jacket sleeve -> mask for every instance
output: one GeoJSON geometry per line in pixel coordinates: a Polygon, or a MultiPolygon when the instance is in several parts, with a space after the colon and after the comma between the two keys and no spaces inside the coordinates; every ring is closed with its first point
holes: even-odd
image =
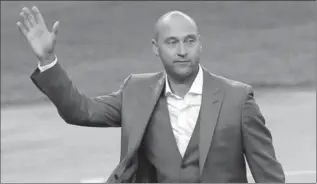
{"type": "Polygon", "coordinates": [[[263,182],[285,183],[285,177],[283,169],[281,165],[276,158],[274,149],[272,141],[272,137],[270,131],[265,125],[265,120],[263,116],[260,111],[259,107],[256,103],[254,97],[254,92],[251,86],[246,86],[246,97],[243,105],[242,112],[242,123],[243,145],[245,156],[251,171],[253,177],[256,183],[263,182]]]}
{"type": "Polygon", "coordinates": [[[51,100],[56,107],[59,114],[64,120],[65,122],[70,124],[82,126],[97,127],[121,127],[121,116],[122,94],[123,90],[131,76],[129,76],[119,90],[110,94],[93,98],[89,98],[83,94],[80,93],[76,87],[75,87],[65,71],[62,68],[59,63],[58,63],[48,70],[44,72],[40,72],[38,68],[35,70],[31,76],[31,79],[38,88],[41,91],[51,100]]]}

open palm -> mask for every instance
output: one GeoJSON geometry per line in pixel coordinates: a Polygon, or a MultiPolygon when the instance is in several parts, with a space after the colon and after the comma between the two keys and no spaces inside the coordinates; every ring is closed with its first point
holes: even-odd
{"type": "Polygon", "coordinates": [[[17,24],[20,30],[28,41],[32,49],[35,54],[40,60],[45,60],[43,59],[48,58],[54,53],[56,42],[56,37],[58,29],[59,22],[55,22],[51,33],[47,28],[45,22],[38,8],[33,6],[32,10],[33,12],[31,13],[28,8],[24,7],[21,13],[20,14],[22,17],[24,22],[24,26],[21,22],[17,22],[17,24]]]}

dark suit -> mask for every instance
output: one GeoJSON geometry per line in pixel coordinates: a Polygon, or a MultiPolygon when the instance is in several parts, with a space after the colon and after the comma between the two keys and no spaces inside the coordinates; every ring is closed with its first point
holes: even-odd
{"type": "MultiPolygon", "coordinates": [[[[281,164],[276,159],[270,132],[265,125],[265,121],[253,97],[253,89],[248,85],[211,74],[203,67],[204,78],[202,102],[200,116],[199,153],[199,169],[202,182],[224,182],[247,182],[244,155],[248,162],[253,176],[256,182],[285,182],[285,178],[281,164]]],[[[142,154],[144,154],[140,146],[150,117],[162,91],[165,81],[163,72],[147,74],[134,74],[129,76],[118,91],[110,94],[92,99],[88,98],[79,92],[68,77],[64,70],[58,64],[52,68],[42,73],[37,70],[31,76],[33,81],[41,91],[47,95],[57,108],[60,115],[67,123],[75,125],[105,127],[121,127],[121,151],[120,162],[108,179],[108,182],[155,182],[155,168],[149,168],[149,163],[142,154]]]]}

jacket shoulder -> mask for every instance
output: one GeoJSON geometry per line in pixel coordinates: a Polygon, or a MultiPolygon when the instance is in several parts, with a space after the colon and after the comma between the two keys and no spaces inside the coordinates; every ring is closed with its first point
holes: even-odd
{"type": "Polygon", "coordinates": [[[225,94],[228,103],[229,102],[230,102],[230,106],[233,107],[242,108],[242,104],[244,104],[249,95],[254,96],[254,92],[252,87],[251,86],[251,85],[244,83],[240,81],[235,80],[224,77],[223,76],[213,75],[213,76],[217,82],[220,87],[220,88],[225,94]]]}
{"type": "Polygon", "coordinates": [[[215,74],[211,74],[218,82],[222,84],[223,87],[228,88],[247,88],[251,87],[251,85],[244,83],[243,82],[231,79],[221,76],[215,74]]]}
{"type": "Polygon", "coordinates": [[[124,81],[123,85],[121,85],[121,89],[124,89],[125,92],[128,89],[132,89],[134,92],[138,87],[138,89],[142,89],[143,87],[148,86],[159,80],[163,75],[163,72],[158,72],[154,73],[146,73],[130,74],[124,81]]]}
{"type": "Polygon", "coordinates": [[[129,82],[131,84],[148,84],[153,83],[153,82],[158,80],[161,76],[162,78],[163,72],[154,72],[152,73],[144,73],[130,74],[129,79],[130,77],[129,82]]]}
{"type": "Polygon", "coordinates": [[[155,72],[151,73],[143,73],[131,74],[131,78],[137,79],[140,80],[147,80],[157,76],[163,73],[164,72],[155,72]]]}
{"type": "Polygon", "coordinates": [[[252,86],[243,82],[231,79],[221,76],[213,74],[211,74],[215,79],[221,88],[228,94],[233,94],[237,95],[239,94],[243,96],[251,92],[253,93],[253,89],[252,86]]]}

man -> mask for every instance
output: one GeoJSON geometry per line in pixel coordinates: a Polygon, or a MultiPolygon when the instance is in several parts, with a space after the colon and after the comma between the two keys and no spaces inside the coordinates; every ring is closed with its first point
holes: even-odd
{"type": "Polygon", "coordinates": [[[38,9],[33,7],[33,15],[27,8],[23,8],[21,14],[24,20],[24,25],[18,21],[18,26],[27,39],[39,61],[38,67],[31,77],[36,86],[54,103],[61,117],[69,124],[84,126],[105,127],[121,127],[121,151],[120,162],[108,179],[108,182],[193,182],[223,183],[234,182],[247,183],[245,157],[249,164],[253,176],[256,182],[286,182],[281,164],[276,159],[270,132],[265,125],[265,121],[253,97],[253,89],[248,85],[212,74],[199,64],[200,56],[202,49],[198,29],[193,19],[180,11],[172,11],[160,17],[155,26],[155,35],[152,41],[154,53],[160,58],[165,68],[164,72],[130,75],[117,92],[91,99],[80,93],[59,64],[54,51],[59,22],[54,23],[52,32],[49,32],[38,9]]]}

